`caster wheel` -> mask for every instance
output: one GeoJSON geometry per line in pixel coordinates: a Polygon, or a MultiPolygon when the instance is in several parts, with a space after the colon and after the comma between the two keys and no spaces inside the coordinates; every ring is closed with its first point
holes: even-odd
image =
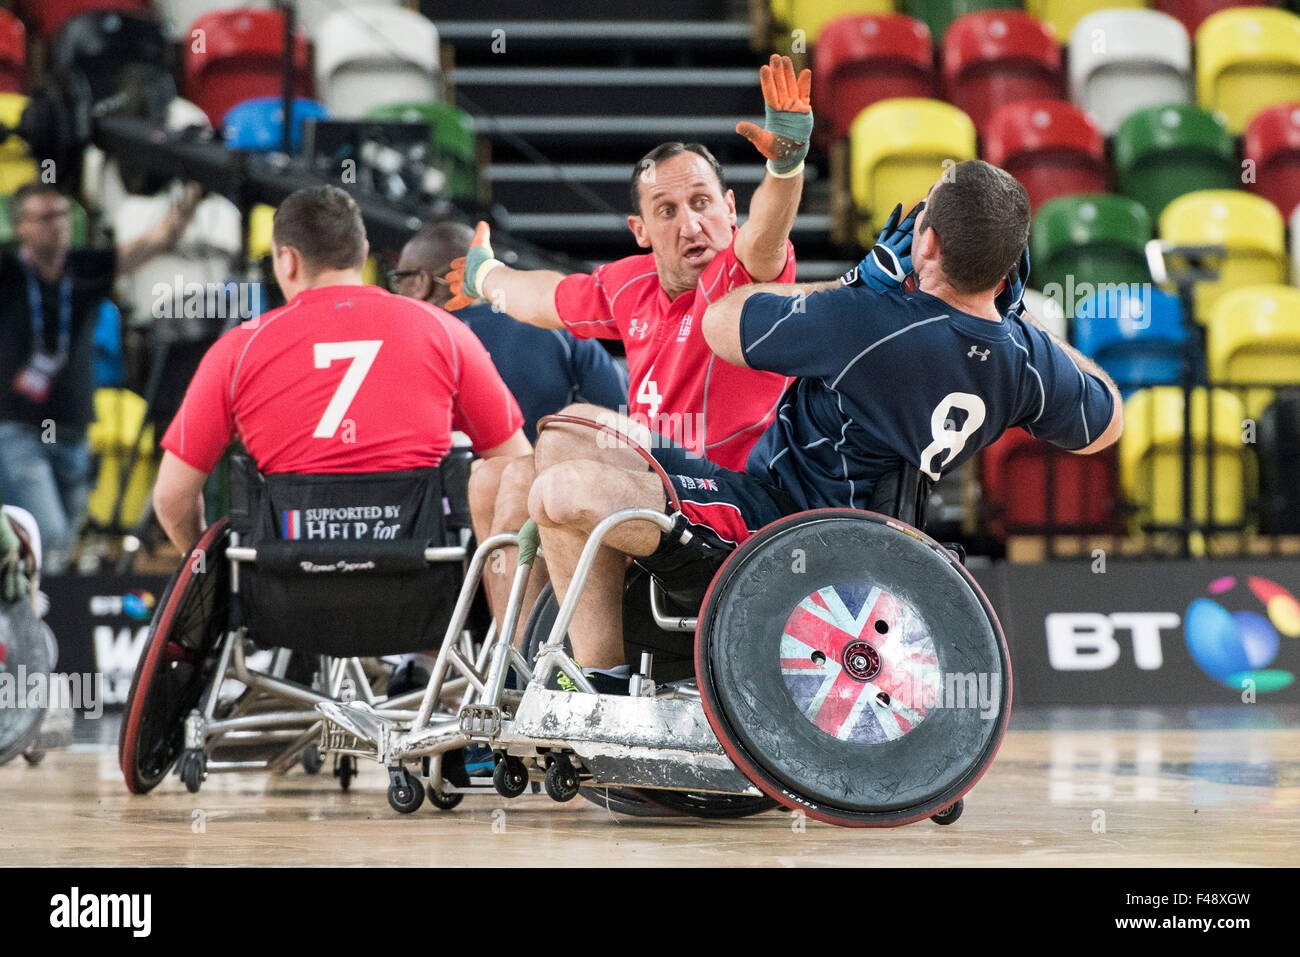
{"type": "Polygon", "coordinates": [[[456,807],[463,800],[464,795],[460,793],[447,793],[433,789],[432,784],[427,787],[427,797],[432,805],[442,810],[450,810],[456,807]]]}
{"type": "Polygon", "coordinates": [[[307,746],[303,751],[301,755],[301,762],[305,773],[309,775],[317,775],[322,769],[324,762],[324,757],[321,753],[317,745],[313,743],[307,746]]]}
{"type": "Polygon", "coordinates": [[[931,820],[939,825],[950,825],[956,822],[962,814],[964,809],[964,799],[959,799],[947,808],[931,816],[931,820]]]}
{"type": "Polygon", "coordinates": [[[562,754],[555,757],[545,775],[545,788],[549,796],[557,802],[566,802],[574,798],[579,793],[579,784],[578,775],[567,755],[562,754]]]}
{"type": "Polygon", "coordinates": [[[334,769],[334,776],[338,778],[340,787],[345,792],[349,790],[351,782],[357,771],[356,759],[350,755],[343,755],[338,761],[334,769]]]}
{"type": "Polygon", "coordinates": [[[180,764],[179,774],[187,789],[191,793],[198,793],[206,776],[206,754],[202,751],[190,749],[183,753],[180,764]]]}
{"type": "Polygon", "coordinates": [[[528,787],[529,781],[528,772],[521,759],[511,755],[506,755],[497,761],[492,775],[493,783],[498,793],[507,798],[513,798],[523,794],[528,787]]]}
{"type": "Polygon", "coordinates": [[[23,752],[23,757],[29,766],[38,766],[44,759],[47,753],[43,750],[31,749],[23,752]]]}
{"type": "Polygon", "coordinates": [[[404,814],[410,814],[420,807],[425,797],[425,788],[416,776],[404,768],[390,770],[391,781],[387,793],[388,802],[395,811],[404,814]]]}

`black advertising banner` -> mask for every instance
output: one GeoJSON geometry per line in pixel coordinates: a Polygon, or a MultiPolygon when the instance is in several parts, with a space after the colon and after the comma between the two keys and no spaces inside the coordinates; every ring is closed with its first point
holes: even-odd
{"type": "Polygon", "coordinates": [[[1016,705],[1197,705],[1300,702],[1300,562],[1271,560],[1121,562],[1120,560],[1016,565],[1000,564],[974,572],[1002,621],[1012,659],[1016,705]]]}
{"type": "Polygon", "coordinates": [[[87,576],[67,575],[42,578],[41,589],[50,598],[50,606],[45,619],[54,633],[59,646],[57,671],[70,674],[100,673],[103,677],[104,705],[113,709],[124,703],[153,612],[167,585],[168,577],[159,576],[100,574],[87,576]]]}

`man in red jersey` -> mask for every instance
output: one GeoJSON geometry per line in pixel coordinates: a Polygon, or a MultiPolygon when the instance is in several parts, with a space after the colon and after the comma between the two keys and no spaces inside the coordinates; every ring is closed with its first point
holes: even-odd
{"type": "Polygon", "coordinates": [[[346,191],[321,185],[294,192],[276,211],[272,234],[273,271],[288,304],[228,331],[205,355],[162,442],[164,453],[153,497],[156,515],[174,545],[185,553],[203,530],[202,484],[236,434],[263,473],[329,474],[411,470],[436,466],[451,446],[453,428],[466,433],[481,457],[528,455],[520,410],[478,339],[460,322],[439,308],[362,284],[361,272],[369,249],[359,208],[346,191]]]}
{"type": "MultiPolygon", "coordinates": [[[[809,70],[797,76],[789,58],[775,56],[759,71],[766,109],[764,127],[744,122],[736,127],[767,159],[767,174],[752,198],[748,221],[737,229],[736,203],[715,157],[700,143],[664,143],[637,163],[631,179],[629,227],[638,245],[651,252],[603,265],[590,275],[515,270],[493,258],[487,224],[480,223],[468,256],[455,262],[448,278],[455,294],[450,309],[482,297],[520,321],[548,328],[567,328],[575,337],[622,339],[628,358],[631,391],[625,413],[653,443],[662,435],[700,458],[741,469],[751,446],[774,416],[777,403],[790,380],[784,376],[731,366],[717,359],[701,335],[699,322],[707,306],[734,288],[753,282],[791,282],[794,277],[794,254],[788,238],[802,191],[804,159],[812,127],[809,70]]],[[[482,465],[471,479],[471,509],[491,509],[493,530],[516,529],[527,517],[527,493],[535,472],[530,460],[482,465]]],[[[584,430],[565,434],[568,455],[594,458],[596,447],[616,444],[584,430]]],[[[566,412],[599,418],[601,409],[577,405],[566,412]]],[[[499,574],[513,575],[513,562],[506,561],[499,574]]],[[[534,576],[529,590],[539,587],[540,576],[534,576]]]]}

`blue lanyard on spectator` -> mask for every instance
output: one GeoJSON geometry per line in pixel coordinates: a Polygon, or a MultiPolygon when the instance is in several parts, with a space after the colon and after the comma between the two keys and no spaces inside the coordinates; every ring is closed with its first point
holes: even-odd
{"type": "MultiPolygon", "coordinates": [[[[30,316],[32,329],[33,351],[44,351],[44,323],[43,306],[40,288],[33,269],[29,263],[23,261],[22,264],[26,275],[30,316]]],[[[70,341],[72,310],[72,289],[71,278],[65,274],[59,282],[59,311],[58,356],[67,357],[70,341]]]]}

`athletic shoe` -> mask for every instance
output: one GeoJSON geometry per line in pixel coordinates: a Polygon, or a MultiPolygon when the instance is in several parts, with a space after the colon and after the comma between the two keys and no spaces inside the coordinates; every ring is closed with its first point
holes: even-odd
{"type": "MultiPolygon", "coordinates": [[[[583,672],[598,694],[621,695],[629,695],[630,677],[615,677],[599,672],[583,672]]],[[[579,685],[562,669],[558,668],[547,678],[546,689],[573,692],[579,691],[579,685]]]]}

